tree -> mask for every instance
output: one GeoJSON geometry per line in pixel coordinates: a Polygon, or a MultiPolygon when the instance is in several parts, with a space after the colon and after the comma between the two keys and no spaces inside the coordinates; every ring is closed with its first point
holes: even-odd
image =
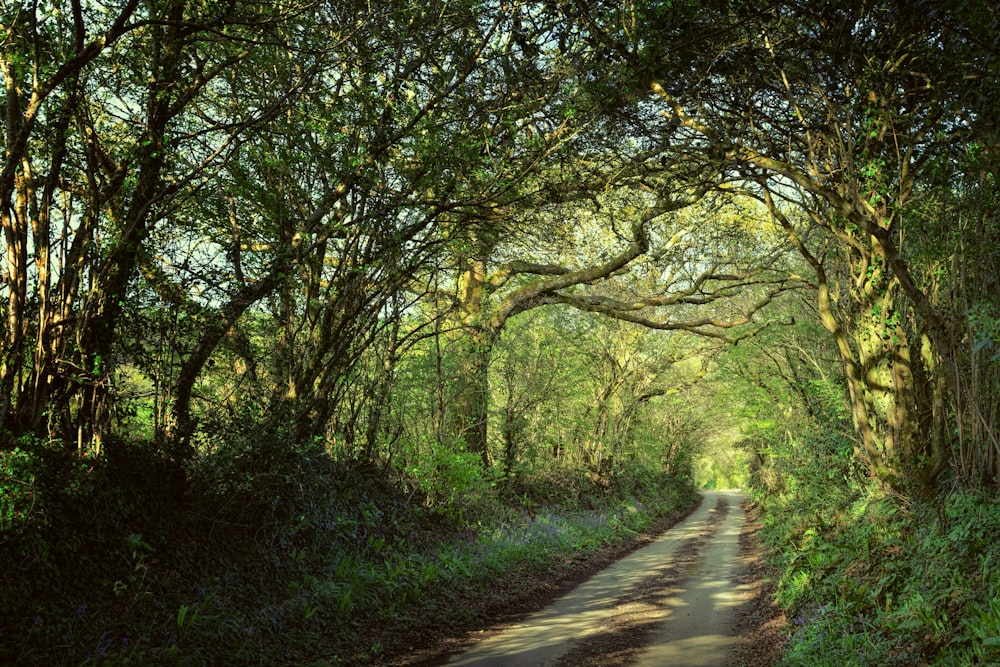
{"type": "MultiPolygon", "coordinates": [[[[314,247],[296,275],[282,282],[274,314],[277,322],[273,393],[268,410],[274,417],[294,422],[296,437],[323,435],[330,429],[352,444],[355,418],[339,414],[339,403],[354,383],[353,368],[382,332],[394,331],[384,355],[387,378],[395,358],[404,313],[422,299],[445,255],[481,234],[510,200],[520,196],[518,186],[559,141],[563,126],[547,94],[554,84],[539,73],[536,58],[526,57],[524,45],[553,28],[550,21],[537,26],[524,4],[454,3],[444,12],[407,3],[385,6],[364,16],[363,28],[337,44],[334,68],[320,77],[324,86],[287,126],[289,141],[280,152],[301,156],[304,126],[315,139],[305,159],[268,161],[268,170],[248,169],[246,174],[267,173],[257,192],[282,192],[293,212],[319,210],[310,198],[326,184],[337,184],[320,200],[329,219],[320,233],[287,225],[279,229],[284,246],[308,232],[314,247]],[[546,136],[526,142],[519,131],[527,124],[546,136]],[[313,182],[307,182],[295,163],[311,165],[313,182]],[[326,119],[315,128],[310,118],[326,119]]],[[[368,449],[378,428],[368,425],[368,449]]]]}
{"type": "MultiPolygon", "coordinates": [[[[836,480],[838,486],[853,486],[865,473],[863,463],[853,452],[861,444],[852,422],[848,389],[836,349],[828,343],[828,333],[817,320],[813,296],[804,293],[783,301],[780,307],[789,315],[794,315],[795,325],[770,330],[740,346],[727,348],[716,357],[713,382],[718,405],[724,405],[739,433],[736,448],[746,454],[751,487],[765,494],[797,492],[809,480],[836,480]]],[[[720,422],[723,418],[712,415],[710,419],[720,422]]]]}
{"type": "Polygon", "coordinates": [[[821,7],[799,2],[776,2],[763,9],[739,3],[725,6],[673,4],[668,12],[658,5],[627,5],[613,17],[632,16],[638,29],[631,33],[598,11],[599,3],[574,2],[576,15],[633,76],[634,97],[657,102],[676,128],[663,147],[665,155],[699,155],[767,205],[813,271],[821,320],[834,337],[852,399],[852,411],[863,445],[859,453],[873,473],[892,486],[929,490],[953,459],[957,411],[967,370],[958,363],[952,348],[963,314],[949,309],[946,286],[920,254],[926,201],[949,197],[950,182],[937,178],[943,165],[953,163],[956,144],[991,140],[988,119],[995,117],[995,100],[978,92],[968,81],[995,81],[995,15],[985,3],[945,10],[930,2],[906,10],[891,3],[828,3],[821,7]],[[666,34],[677,40],[669,51],[657,48],[666,34]]]}
{"type": "Polygon", "coordinates": [[[567,324],[557,311],[537,310],[507,325],[505,334],[497,341],[491,361],[490,394],[493,421],[500,436],[501,450],[499,459],[504,479],[516,479],[520,465],[534,470],[550,462],[558,461],[571,444],[571,436],[577,416],[573,410],[574,399],[578,397],[582,389],[585,357],[580,345],[584,337],[567,331],[567,324]]]}
{"type": "Polygon", "coordinates": [[[115,343],[131,285],[143,260],[151,234],[161,226],[170,207],[195,193],[205,176],[224,162],[236,140],[275,112],[276,108],[225,109],[216,102],[225,92],[223,75],[252,56],[248,44],[265,44],[271,26],[285,18],[282,10],[250,4],[205,6],[179,1],[147,3],[127,2],[100,9],[77,2],[5,6],[3,48],[5,160],[0,179],[0,223],[4,229],[6,307],[2,366],[0,372],[0,428],[15,434],[29,433],[63,439],[79,449],[99,448],[113,408],[113,371],[118,362],[115,343]]]}
{"type": "MultiPolygon", "coordinates": [[[[521,313],[543,306],[560,304],[656,329],[685,331],[730,342],[754,332],[754,315],[779,293],[795,286],[795,281],[771,269],[783,256],[782,243],[767,229],[756,226],[755,216],[734,203],[723,190],[710,200],[704,190],[685,191],[672,188],[670,171],[660,167],[657,171],[641,170],[632,185],[624,177],[620,186],[599,194],[591,191],[588,199],[573,197],[519,213],[522,227],[536,229],[536,234],[493,245],[493,258],[479,258],[474,276],[467,275],[457,283],[458,326],[469,342],[459,374],[467,379],[461,390],[465,400],[456,410],[466,424],[476,424],[474,432],[463,430],[467,446],[490,464],[487,434],[489,396],[488,373],[491,352],[508,321],[521,313]],[[715,228],[705,223],[712,218],[722,221],[715,228]],[[744,299],[744,295],[756,292],[755,299],[744,299]]],[[[625,163],[622,173],[636,166],[625,163]]]]}

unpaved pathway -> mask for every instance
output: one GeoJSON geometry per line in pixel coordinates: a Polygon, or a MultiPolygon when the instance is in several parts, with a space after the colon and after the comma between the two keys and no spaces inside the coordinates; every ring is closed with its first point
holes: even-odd
{"type": "Polygon", "coordinates": [[[592,577],[548,607],[452,660],[448,665],[522,667],[533,666],[624,665],[723,666],[737,638],[730,636],[735,608],[749,597],[748,585],[735,583],[739,570],[739,533],[745,519],[741,506],[743,495],[732,492],[706,492],[698,509],[655,541],[592,577]]]}

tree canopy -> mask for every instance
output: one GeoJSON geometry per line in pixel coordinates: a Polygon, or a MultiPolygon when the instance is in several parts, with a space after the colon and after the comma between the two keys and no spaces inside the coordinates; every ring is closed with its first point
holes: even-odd
{"type": "Polygon", "coordinates": [[[808,289],[842,366],[863,463],[890,485],[927,487],[959,460],[964,474],[992,476],[1000,472],[995,439],[996,400],[988,379],[996,374],[995,196],[997,77],[995,14],[987,2],[953,8],[939,3],[760,3],[448,2],[420,6],[405,2],[197,3],[163,2],[5,4],[3,9],[4,159],[0,190],[5,262],[0,427],[15,439],[28,433],[82,451],[99,451],[104,437],[130,423],[178,462],[197,454],[199,440],[233,420],[289,424],[295,438],[338,438],[373,454],[387,435],[384,410],[400,360],[429,337],[446,337],[463,390],[440,418],[443,427],[491,463],[489,363],[507,321],[541,306],[565,308],[731,344],[789,320],[779,296],[808,289]]]}
{"type": "Polygon", "coordinates": [[[548,577],[693,506],[697,486],[742,486],[767,519],[762,532],[784,564],[778,595],[795,625],[789,664],[987,664],[1000,647],[996,487],[1000,481],[1000,12],[995,2],[928,0],[277,0],[0,0],[0,252],[0,662],[190,664],[372,664],[411,650],[414,627],[465,629],[500,596],[553,588],[548,577]]]}

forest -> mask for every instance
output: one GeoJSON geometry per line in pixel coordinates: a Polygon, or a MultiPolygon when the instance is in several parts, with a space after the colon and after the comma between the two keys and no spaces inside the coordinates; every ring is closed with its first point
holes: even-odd
{"type": "Polygon", "coordinates": [[[0,185],[0,664],[339,665],[393,663],[423,639],[470,627],[596,553],[615,549],[694,505],[698,488],[743,488],[762,525],[759,536],[775,572],[775,599],[789,619],[780,665],[964,665],[1000,663],[1000,100],[1000,7],[990,0],[755,0],[105,0],[0,0],[2,167],[0,185]]]}

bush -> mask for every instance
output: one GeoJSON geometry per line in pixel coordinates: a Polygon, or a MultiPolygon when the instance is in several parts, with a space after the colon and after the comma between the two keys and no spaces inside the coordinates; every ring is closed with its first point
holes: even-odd
{"type": "Polygon", "coordinates": [[[442,446],[423,451],[407,470],[392,470],[387,463],[332,458],[319,441],[295,442],[280,427],[221,431],[199,443],[200,454],[188,463],[184,477],[150,445],[111,442],[102,458],[81,458],[57,444],[26,440],[0,454],[0,563],[0,664],[310,664],[320,655],[335,662],[369,663],[380,660],[390,639],[424,623],[452,625],[487,611],[498,580],[509,581],[516,596],[521,576],[541,583],[581,555],[627,539],[660,513],[691,503],[691,484],[639,469],[597,481],[580,472],[555,470],[521,479],[523,495],[500,494],[476,458],[442,446]]]}
{"type": "Polygon", "coordinates": [[[464,451],[464,447],[457,443],[443,443],[430,439],[404,443],[401,447],[404,464],[403,473],[408,484],[421,496],[426,507],[460,527],[474,525],[493,508],[494,488],[496,484],[493,473],[484,469],[480,455],[464,451]]]}
{"type": "Polygon", "coordinates": [[[24,437],[12,449],[0,452],[0,484],[4,491],[0,504],[0,514],[6,518],[0,530],[0,601],[0,662],[58,662],[90,660],[108,648],[103,645],[139,601],[150,594],[149,567],[157,545],[164,544],[172,521],[172,485],[175,469],[152,449],[129,447],[115,440],[107,441],[102,458],[81,457],[60,444],[24,437]]]}
{"type": "Polygon", "coordinates": [[[926,500],[910,500],[885,493],[877,484],[843,476],[843,468],[818,476],[815,466],[800,460],[784,469],[785,492],[755,493],[755,499],[765,506],[766,524],[762,535],[782,572],[776,597],[791,620],[792,637],[782,665],[884,665],[888,666],[996,664],[1000,659],[1000,545],[994,538],[1000,531],[1000,502],[986,494],[957,490],[926,500]]]}

